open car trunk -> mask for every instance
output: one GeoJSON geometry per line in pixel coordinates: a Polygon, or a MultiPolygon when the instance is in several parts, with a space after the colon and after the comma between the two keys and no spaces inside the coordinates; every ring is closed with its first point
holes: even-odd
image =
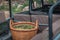
{"type": "MultiPolygon", "coordinates": [[[[48,40],[49,36],[47,35],[49,34],[48,31],[48,26],[39,26],[39,30],[38,34],[34,36],[31,40],[48,40]]],[[[60,22],[60,15],[53,15],[53,28],[52,26],[53,30],[53,36],[54,34],[53,39],[60,31],[60,24],[59,26],[60,22]]],[[[38,20],[40,25],[41,24],[48,24],[48,16],[46,15],[32,15],[31,20],[32,18],[32,22],[34,22],[37,18],[38,20]]],[[[14,14],[14,19],[20,21],[30,21],[30,16],[25,14],[14,14]]],[[[11,37],[11,33],[9,31],[8,35],[7,35],[3,37],[0,38],[7,39],[9,40],[9,37],[11,37]]]]}
{"type": "MultiPolygon", "coordinates": [[[[37,35],[31,39],[32,40],[48,40],[49,36],[49,32],[48,31],[49,27],[47,26],[39,26],[39,31],[43,31],[39,33],[37,35]]],[[[58,15],[53,15],[53,28],[52,26],[53,32],[53,39],[60,31],[60,24],[59,26],[60,22],[60,16],[58,15]]],[[[46,15],[32,15],[31,19],[32,17],[31,21],[32,20],[33,23],[37,18],[39,20],[39,24],[48,24],[48,16],[46,15]]],[[[15,20],[26,21],[30,20],[30,16],[28,15],[22,14],[18,15],[20,14],[16,14],[14,15],[15,19],[15,20]]]]}

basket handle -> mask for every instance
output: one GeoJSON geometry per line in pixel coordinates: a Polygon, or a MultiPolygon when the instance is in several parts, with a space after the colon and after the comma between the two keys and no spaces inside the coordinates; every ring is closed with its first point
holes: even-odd
{"type": "Polygon", "coordinates": [[[10,25],[11,27],[14,23],[12,19],[10,19],[10,25]]]}
{"type": "Polygon", "coordinates": [[[37,19],[35,25],[36,23],[36,27],[38,27],[38,21],[37,19]]]}

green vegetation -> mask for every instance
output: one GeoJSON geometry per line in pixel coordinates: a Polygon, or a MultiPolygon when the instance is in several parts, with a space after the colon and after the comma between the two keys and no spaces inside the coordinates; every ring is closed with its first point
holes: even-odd
{"type": "Polygon", "coordinates": [[[18,25],[15,25],[14,28],[19,29],[30,29],[34,28],[34,26],[29,24],[22,24],[18,25]]]}
{"type": "Polygon", "coordinates": [[[0,10],[9,10],[9,9],[8,5],[0,5],[0,10]]]}
{"type": "Polygon", "coordinates": [[[20,5],[16,3],[15,6],[12,6],[12,13],[16,13],[22,11],[22,6],[18,8],[16,8],[20,5]]]}
{"type": "MultiPolygon", "coordinates": [[[[29,2],[30,1],[26,0],[25,3],[21,4],[23,5],[16,3],[14,3],[14,7],[12,4],[12,9],[11,7],[12,10],[13,15],[15,13],[22,12],[25,7],[28,6],[29,6],[29,2]]],[[[4,11],[9,10],[9,5],[2,4],[4,5],[0,5],[0,10],[6,10],[4,11]]]]}
{"type": "Polygon", "coordinates": [[[15,6],[12,6],[12,13],[16,13],[24,11],[22,10],[27,6],[29,6],[29,1],[25,0],[27,1],[21,5],[17,3],[15,3],[15,6]],[[20,6],[19,7],[19,5],[20,5],[20,6]]]}
{"type": "Polygon", "coordinates": [[[49,4],[53,4],[55,2],[52,0],[48,0],[49,4]]]}
{"type": "MultiPolygon", "coordinates": [[[[24,3],[20,4],[16,2],[14,3],[14,7],[12,3],[12,13],[14,14],[15,13],[22,12],[25,7],[28,6],[29,6],[29,0],[26,0],[24,3]]],[[[0,10],[9,10],[9,6],[7,5],[3,5],[5,4],[1,5],[0,6],[0,10]]],[[[33,1],[37,2],[39,8],[41,5],[41,0],[35,0],[33,1]]],[[[56,1],[52,0],[48,0],[49,5],[50,4],[52,4],[56,1]]]]}

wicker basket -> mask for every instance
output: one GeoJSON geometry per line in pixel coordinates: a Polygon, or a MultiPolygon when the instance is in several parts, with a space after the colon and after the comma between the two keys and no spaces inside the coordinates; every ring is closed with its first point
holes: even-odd
{"type": "Polygon", "coordinates": [[[12,35],[13,40],[29,40],[34,36],[37,34],[38,26],[38,21],[35,22],[37,23],[29,22],[18,22],[14,23],[11,19],[10,22],[10,27],[12,35]],[[29,29],[24,30],[23,28],[23,30],[19,30],[12,27],[15,25],[19,25],[17,24],[27,24],[34,25],[35,28],[29,29]]]}

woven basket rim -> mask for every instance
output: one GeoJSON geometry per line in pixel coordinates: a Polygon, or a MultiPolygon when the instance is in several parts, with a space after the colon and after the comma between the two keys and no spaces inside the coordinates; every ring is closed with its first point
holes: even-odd
{"type": "Polygon", "coordinates": [[[35,23],[31,22],[17,22],[15,23],[11,26],[10,27],[11,30],[18,31],[34,31],[38,29],[38,28],[35,23]],[[19,25],[20,24],[29,24],[34,26],[34,28],[30,29],[17,29],[12,27],[15,25],[19,25]]]}

